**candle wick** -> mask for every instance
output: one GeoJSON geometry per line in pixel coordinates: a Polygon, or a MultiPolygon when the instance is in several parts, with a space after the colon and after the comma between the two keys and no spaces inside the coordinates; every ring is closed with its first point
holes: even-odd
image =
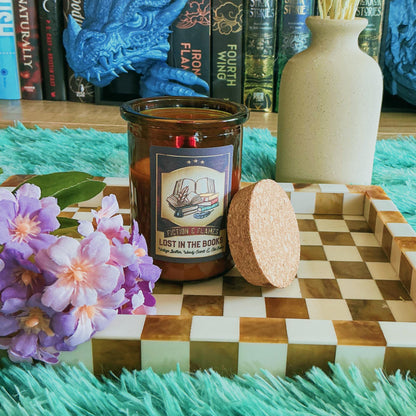
{"type": "Polygon", "coordinates": [[[182,136],[175,136],[175,147],[178,148],[194,148],[198,147],[196,145],[197,142],[195,136],[184,136],[180,135],[182,136]]]}

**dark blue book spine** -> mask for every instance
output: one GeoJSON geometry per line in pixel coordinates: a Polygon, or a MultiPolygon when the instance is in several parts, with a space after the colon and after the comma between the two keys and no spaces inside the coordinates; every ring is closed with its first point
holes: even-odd
{"type": "Polygon", "coordinates": [[[311,15],[314,15],[315,5],[315,0],[280,0],[279,9],[278,37],[277,52],[277,69],[275,91],[275,111],[278,111],[279,91],[281,77],[283,69],[289,59],[309,46],[310,42],[310,32],[306,24],[306,18],[311,15]]]}
{"type": "Polygon", "coordinates": [[[221,98],[240,103],[242,102],[243,49],[243,0],[212,0],[212,56],[211,69],[212,73],[211,96],[215,98],[221,98]]]}
{"type": "MultiPolygon", "coordinates": [[[[75,75],[73,70],[67,64],[67,97],[68,101],[90,103],[94,103],[95,97],[95,89],[94,85],[83,78],[75,75]]],[[[85,19],[84,8],[84,0],[64,0],[63,4],[64,20],[64,27],[68,26],[67,25],[68,16],[71,15],[77,23],[81,26],[85,19]]]]}
{"type": "Polygon", "coordinates": [[[43,75],[44,99],[49,100],[64,101],[67,99],[66,94],[66,83],[64,49],[62,40],[63,24],[63,15],[62,0],[44,0],[38,2],[39,27],[41,48],[41,59],[43,75]]]}
{"type": "Polygon", "coordinates": [[[21,97],[18,66],[14,25],[12,0],[0,0],[0,99],[20,99],[21,97]]]}

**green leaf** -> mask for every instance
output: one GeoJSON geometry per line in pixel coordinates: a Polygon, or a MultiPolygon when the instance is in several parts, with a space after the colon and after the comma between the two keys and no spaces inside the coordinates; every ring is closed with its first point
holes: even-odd
{"type": "Polygon", "coordinates": [[[64,217],[57,217],[58,221],[60,224],[60,228],[65,228],[78,227],[79,223],[76,219],[64,217]]]}
{"type": "Polygon", "coordinates": [[[106,184],[100,181],[86,180],[72,186],[57,192],[53,195],[57,198],[61,210],[68,206],[91,199],[98,194],[105,188],[106,184]]]}
{"type": "Polygon", "coordinates": [[[51,233],[57,236],[64,235],[76,238],[80,238],[81,236],[78,232],[78,230],[79,222],[76,220],[72,218],[61,217],[57,217],[58,220],[60,224],[60,228],[51,233]]]}
{"type": "Polygon", "coordinates": [[[60,172],[42,175],[38,175],[28,179],[18,186],[15,191],[21,186],[25,183],[29,183],[34,184],[40,187],[41,191],[41,197],[52,196],[56,196],[55,194],[62,191],[63,189],[70,188],[88,179],[92,179],[94,177],[91,175],[83,172],[73,171],[68,172],[60,172]]]}

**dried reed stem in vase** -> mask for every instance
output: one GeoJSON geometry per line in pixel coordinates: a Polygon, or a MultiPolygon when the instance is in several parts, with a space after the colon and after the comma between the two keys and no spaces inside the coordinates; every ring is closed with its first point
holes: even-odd
{"type": "Polygon", "coordinates": [[[349,20],[354,19],[360,0],[318,0],[319,13],[322,19],[342,19],[349,20]]]}

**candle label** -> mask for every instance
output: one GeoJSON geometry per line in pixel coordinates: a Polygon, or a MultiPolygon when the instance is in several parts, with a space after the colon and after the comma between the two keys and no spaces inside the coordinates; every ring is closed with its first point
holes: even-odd
{"type": "Polygon", "coordinates": [[[210,148],[178,148],[155,146],[150,147],[151,193],[151,254],[155,259],[174,262],[194,262],[209,261],[223,257],[226,249],[226,217],[230,198],[232,174],[233,152],[233,145],[210,148]]]}

